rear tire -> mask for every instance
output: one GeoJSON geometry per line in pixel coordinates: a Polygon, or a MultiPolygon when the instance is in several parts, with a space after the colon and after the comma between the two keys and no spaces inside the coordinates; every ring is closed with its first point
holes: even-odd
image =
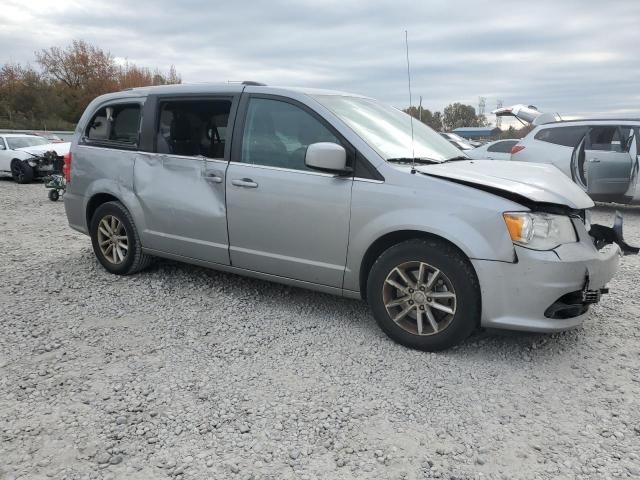
{"type": "Polygon", "coordinates": [[[143,253],[139,236],[130,213],[120,202],[113,201],[104,203],[97,208],[90,222],[90,232],[94,253],[103,267],[111,273],[122,275],[129,275],[141,271],[151,263],[152,257],[143,253]]]}
{"type": "Polygon", "coordinates": [[[467,258],[449,244],[433,239],[412,239],[391,247],[384,252],[373,265],[369,274],[367,289],[367,297],[377,323],[390,338],[404,346],[426,351],[439,351],[457,344],[467,338],[478,325],[481,311],[481,301],[479,283],[474,270],[467,258]]]}
{"type": "Polygon", "coordinates": [[[34,170],[27,162],[22,160],[14,159],[11,164],[11,170],[12,176],[15,181],[20,184],[28,184],[33,180],[34,176],[34,170]]]}

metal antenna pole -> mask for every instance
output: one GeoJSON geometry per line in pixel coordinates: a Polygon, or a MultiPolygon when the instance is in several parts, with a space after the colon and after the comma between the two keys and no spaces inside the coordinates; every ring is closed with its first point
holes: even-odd
{"type": "MultiPolygon", "coordinates": [[[[409,55],[408,36],[408,32],[406,29],[405,32],[406,58],[407,64],[408,88],[409,92],[409,112],[412,105],[411,80],[410,67],[409,55]]],[[[411,173],[415,173],[415,151],[414,136],[413,119],[413,115],[410,115],[411,129],[412,155],[412,160],[411,173]]]]}

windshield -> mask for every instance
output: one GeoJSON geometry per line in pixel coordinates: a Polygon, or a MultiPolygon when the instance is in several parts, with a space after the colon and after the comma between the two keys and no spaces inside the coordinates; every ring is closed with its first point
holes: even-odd
{"type": "Polygon", "coordinates": [[[10,149],[17,149],[27,147],[42,145],[49,143],[45,138],[36,136],[27,136],[23,137],[6,137],[6,140],[10,149]]]}
{"type": "Polygon", "coordinates": [[[438,161],[444,161],[451,158],[460,156],[461,152],[436,132],[422,123],[418,120],[413,120],[414,140],[414,145],[412,149],[411,130],[411,117],[403,112],[373,99],[368,98],[333,95],[315,95],[317,100],[341,119],[350,127],[385,160],[416,157],[438,161]]]}

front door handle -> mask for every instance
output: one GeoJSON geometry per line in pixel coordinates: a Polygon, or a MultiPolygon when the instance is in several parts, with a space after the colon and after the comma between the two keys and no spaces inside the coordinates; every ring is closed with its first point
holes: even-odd
{"type": "Polygon", "coordinates": [[[205,177],[207,181],[210,181],[214,183],[222,183],[222,177],[216,172],[205,172],[205,177]]]}
{"type": "Polygon", "coordinates": [[[589,160],[589,162],[594,163],[600,163],[600,160],[597,158],[593,158],[589,160]]]}
{"type": "Polygon", "coordinates": [[[240,187],[249,188],[257,188],[258,184],[251,179],[247,178],[242,178],[244,179],[235,179],[231,181],[232,185],[240,187]]]}

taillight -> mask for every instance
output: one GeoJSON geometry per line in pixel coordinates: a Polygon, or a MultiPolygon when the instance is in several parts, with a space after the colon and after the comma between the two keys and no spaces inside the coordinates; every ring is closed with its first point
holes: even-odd
{"type": "Polygon", "coordinates": [[[71,182],[71,169],[72,157],[70,152],[69,152],[65,154],[63,158],[64,162],[63,167],[63,173],[65,180],[66,184],[71,182]]]}
{"type": "Polygon", "coordinates": [[[511,150],[511,154],[514,154],[524,149],[526,147],[522,145],[514,145],[511,150]]]}

